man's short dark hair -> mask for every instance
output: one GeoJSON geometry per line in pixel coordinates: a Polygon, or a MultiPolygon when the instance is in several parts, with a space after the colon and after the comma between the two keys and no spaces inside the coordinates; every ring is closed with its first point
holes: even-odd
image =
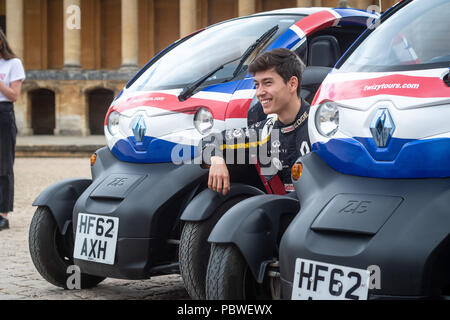
{"type": "Polygon", "coordinates": [[[300,89],[302,81],[302,74],[304,70],[305,66],[301,60],[294,52],[284,48],[279,48],[268,51],[256,58],[250,65],[248,70],[250,74],[255,75],[255,73],[265,71],[274,68],[277,73],[281,76],[286,84],[293,76],[297,76],[299,82],[298,86],[297,91],[298,96],[300,96],[300,89]]]}

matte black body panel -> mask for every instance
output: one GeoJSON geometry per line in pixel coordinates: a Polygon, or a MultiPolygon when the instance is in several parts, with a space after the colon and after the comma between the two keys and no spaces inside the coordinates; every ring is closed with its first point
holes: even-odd
{"type": "Polygon", "coordinates": [[[106,147],[97,151],[97,160],[92,169],[93,182],[78,199],[73,209],[73,218],[74,234],[77,223],[78,213],[85,213],[115,217],[119,218],[119,228],[115,262],[113,266],[76,259],[75,262],[84,273],[124,279],[145,279],[152,275],[151,271],[154,266],[168,265],[177,262],[177,248],[172,244],[168,244],[167,239],[179,239],[180,224],[179,218],[185,207],[193,198],[199,187],[207,178],[208,171],[197,165],[177,165],[169,163],[140,164],[118,161],[106,147]]]}
{"type": "Polygon", "coordinates": [[[311,229],[315,231],[344,231],[374,235],[399,206],[403,200],[401,197],[396,197],[379,195],[363,194],[338,194],[324,207],[312,225],[311,229]]]}
{"type": "Polygon", "coordinates": [[[280,224],[281,221],[285,215],[294,215],[299,209],[299,201],[290,197],[275,195],[261,195],[246,199],[237,204],[227,211],[223,217],[217,223],[210,235],[208,241],[212,243],[232,243],[236,245],[247,262],[255,278],[261,284],[264,277],[265,269],[268,263],[272,262],[277,255],[277,246],[280,224]]]}
{"type": "Polygon", "coordinates": [[[45,189],[35,200],[32,205],[35,206],[45,206],[49,208],[54,217],[61,234],[65,234],[68,226],[72,218],[72,213],[75,202],[84,191],[93,181],[89,179],[70,179],[66,180],[60,181],[45,189]]]}
{"type": "Polygon", "coordinates": [[[301,209],[283,235],[280,245],[280,270],[282,281],[282,297],[290,300],[296,259],[301,258],[363,269],[373,265],[379,266],[381,273],[381,289],[369,289],[369,297],[432,297],[438,294],[439,286],[443,283],[449,283],[450,247],[449,235],[450,227],[450,179],[379,179],[346,175],[336,172],[327,165],[315,154],[311,153],[300,159],[303,164],[303,175],[295,184],[296,191],[302,205],[301,209]],[[321,220],[320,215],[327,211],[327,207],[337,196],[346,201],[325,214],[338,215],[340,206],[342,221],[336,218],[321,220]]]}
{"type": "Polygon", "coordinates": [[[237,184],[231,184],[230,191],[224,196],[220,193],[207,189],[204,190],[195,197],[188,205],[184,211],[180,219],[183,221],[188,221],[192,222],[201,221],[208,219],[220,205],[232,198],[237,196],[246,195],[252,196],[265,194],[259,189],[249,185],[235,183],[237,184]]]}
{"type": "Polygon", "coordinates": [[[106,198],[122,200],[126,197],[129,192],[148,176],[144,174],[137,175],[133,174],[111,174],[103,180],[103,182],[97,186],[95,190],[91,193],[90,197],[94,199],[97,198],[106,198]]]}

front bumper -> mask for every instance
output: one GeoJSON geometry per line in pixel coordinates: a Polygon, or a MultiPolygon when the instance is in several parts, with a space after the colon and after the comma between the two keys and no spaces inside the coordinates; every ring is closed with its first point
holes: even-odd
{"type": "Polygon", "coordinates": [[[81,271],[88,274],[105,277],[121,279],[133,279],[137,280],[142,279],[147,279],[152,275],[151,270],[152,262],[158,258],[158,248],[167,248],[167,244],[158,239],[142,238],[143,239],[123,238],[119,238],[117,242],[115,261],[115,265],[110,265],[82,260],[74,259],[75,264],[80,267],[81,271]]]}
{"type": "MultiPolygon", "coordinates": [[[[431,298],[432,297],[422,296],[401,296],[387,295],[373,294],[369,293],[368,298],[368,300],[427,300],[431,298]]],[[[281,296],[285,299],[290,299],[290,298],[292,291],[292,282],[287,281],[283,279],[281,279],[281,286],[283,291],[281,296]]]]}
{"type": "Polygon", "coordinates": [[[177,246],[167,241],[171,239],[178,239],[180,229],[179,216],[193,195],[198,185],[207,178],[207,170],[201,168],[197,165],[177,165],[170,163],[142,164],[123,162],[116,159],[106,147],[97,151],[97,160],[92,170],[93,182],[78,199],[73,209],[73,230],[75,235],[79,213],[108,217],[116,217],[120,221],[118,231],[114,264],[110,265],[83,260],[75,259],[75,263],[80,267],[82,272],[99,276],[127,279],[145,279],[161,270],[162,266],[168,266],[168,270],[172,269],[173,264],[177,262],[177,246]]]}
{"type": "Polygon", "coordinates": [[[450,216],[447,211],[450,200],[450,179],[390,179],[368,178],[346,175],[335,171],[328,166],[315,153],[302,157],[303,169],[302,177],[294,184],[301,204],[301,210],[284,233],[280,245],[280,271],[282,282],[283,299],[291,299],[295,262],[299,258],[361,269],[365,269],[374,265],[380,267],[381,287],[369,290],[369,299],[438,297],[443,293],[439,290],[450,283],[448,270],[450,262],[450,216]]]}

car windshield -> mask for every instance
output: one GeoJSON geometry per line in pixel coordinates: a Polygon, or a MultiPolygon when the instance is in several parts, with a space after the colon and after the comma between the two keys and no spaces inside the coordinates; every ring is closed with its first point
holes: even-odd
{"type": "Polygon", "coordinates": [[[239,63],[239,59],[250,45],[271,28],[278,25],[279,29],[271,38],[272,40],[285,31],[293,24],[303,17],[298,15],[270,15],[266,16],[256,16],[233,20],[212,26],[197,34],[176,46],[161,57],[156,61],[130,86],[129,91],[145,91],[181,88],[196,81],[225,63],[230,62],[206,81],[205,84],[217,83],[230,78],[239,63]]]}
{"type": "Polygon", "coordinates": [[[362,42],[342,65],[339,71],[348,72],[400,71],[424,69],[450,66],[450,43],[449,39],[450,25],[450,0],[440,0],[424,1],[413,1],[375,28],[367,38],[362,42]]]}

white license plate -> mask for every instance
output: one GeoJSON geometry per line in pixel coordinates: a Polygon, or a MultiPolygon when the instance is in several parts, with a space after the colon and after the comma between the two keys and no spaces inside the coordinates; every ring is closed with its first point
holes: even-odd
{"type": "Polygon", "coordinates": [[[119,224],[119,218],[79,213],[78,218],[74,250],[74,258],[84,260],[112,265],[114,263],[117,240],[119,224]]]}
{"type": "Polygon", "coordinates": [[[358,269],[337,265],[297,258],[295,268],[293,287],[291,299],[296,300],[367,300],[370,275],[369,270],[358,269]]]}

